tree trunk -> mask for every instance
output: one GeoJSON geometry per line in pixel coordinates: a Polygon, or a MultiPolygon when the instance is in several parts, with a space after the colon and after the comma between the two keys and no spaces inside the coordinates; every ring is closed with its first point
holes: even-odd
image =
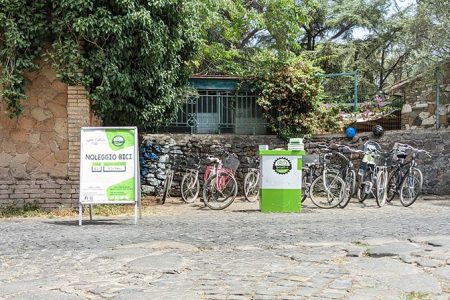
{"type": "Polygon", "coordinates": [[[307,33],[307,46],[306,50],[310,51],[313,50],[313,38],[311,34],[307,33]]]}
{"type": "Polygon", "coordinates": [[[379,90],[383,90],[382,89],[384,82],[384,70],[385,56],[385,52],[386,48],[384,47],[382,48],[381,57],[380,66],[379,83],[379,90]]]}

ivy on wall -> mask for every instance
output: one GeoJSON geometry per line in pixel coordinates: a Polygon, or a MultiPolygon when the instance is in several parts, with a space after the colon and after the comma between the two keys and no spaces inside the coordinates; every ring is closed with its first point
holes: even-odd
{"type": "Polygon", "coordinates": [[[81,84],[88,90],[94,111],[107,125],[135,125],[150,130],[173,118],[177,111],[178,104],[187,94],[187,82],[191,68],[190,62],[198,50],[196,25],[197,17],[194,0],[161,0],[155,1],[133,0],[62,0],[58,1],[42,0],[0,0],[0,53],[2,96],[11,117],[20,115],[22,111],[21,100],[26,99],[24,71],[39,68],[35,63],[40,58],[50,59],[57,72],[58,77],[67,84],[81,84]]]}
{"type": "Polygon", "coordinates": [[[21,101],[26,99],[25,90],[25,79],[22,73],[26,70],[34,70],[39,67],[33,62],[42,54],[43,41],[46,40],[49,33],[47,26],[48,18],[47,14],[49,6],[48,1],[39,0],[33,1],[5,0],[0,0],[0,84],[2,87],[2,98],[6,103],[7,111],[10,117],[19,116],[22,111],[21,101]]]}

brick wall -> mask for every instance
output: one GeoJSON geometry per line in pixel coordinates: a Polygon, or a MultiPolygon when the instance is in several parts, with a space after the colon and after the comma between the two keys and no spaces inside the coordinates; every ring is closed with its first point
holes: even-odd
{"type": "Polygon", "coordinates": [[[79,181],[80,146],[80,127],[91,125],[91,115],[89,102],[87,100],[87,93],[83,87],[79,86],[68,86],[68,101],[67,106],[68,116],[68,144],[69,152],[68,173],[68,177],[72,180],[79,181]]]}
{"type": "Polygon", "coordinates": [[[22,179],[0,180],[0,206],[11,205],[22,206],[26,203],[35,201],[39,202],[41,208],[46,209],[52,209],[60,206],[71,207],[78,202],[78,183],[70,180],[51,178],[44,179],[22,179]]]}

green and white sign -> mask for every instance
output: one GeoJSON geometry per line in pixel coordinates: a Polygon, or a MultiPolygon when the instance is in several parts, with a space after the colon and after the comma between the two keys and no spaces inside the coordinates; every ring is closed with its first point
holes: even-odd
{"type": "Polygon", "coordinates": [[[139,171],[138,160],[139,162],[137,143],[137,127],[83,127],[81,131],[80,176],[80,204],[103,204],[126,203],[134,203],[138,201],[139,171]]]}

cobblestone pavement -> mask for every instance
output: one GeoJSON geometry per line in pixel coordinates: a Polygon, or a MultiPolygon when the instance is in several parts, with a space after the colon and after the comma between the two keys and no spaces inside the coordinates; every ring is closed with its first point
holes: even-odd
{"type": "Polygon", "coordinates": [[[131,218],[113,218],[97,217],[80,228],[75,219],[0,219],[0,299],[99,299],[103,298],[124,299],[450,299],[450,199],[438,201],[420,201],[409,208],[399,206],[398,201],[394,204],[378,209],[370,199],[365,207],[353,202],[345,209],[322,210],[313,208],[308,200],[302,214],[264,214],[257,211],[258,205],[238,201],[224,211],[212,211],[197,205],[181,205],[177,200],[156,208],[157,214],[144,217],[138,226],[134,226],[131,218]]]}

